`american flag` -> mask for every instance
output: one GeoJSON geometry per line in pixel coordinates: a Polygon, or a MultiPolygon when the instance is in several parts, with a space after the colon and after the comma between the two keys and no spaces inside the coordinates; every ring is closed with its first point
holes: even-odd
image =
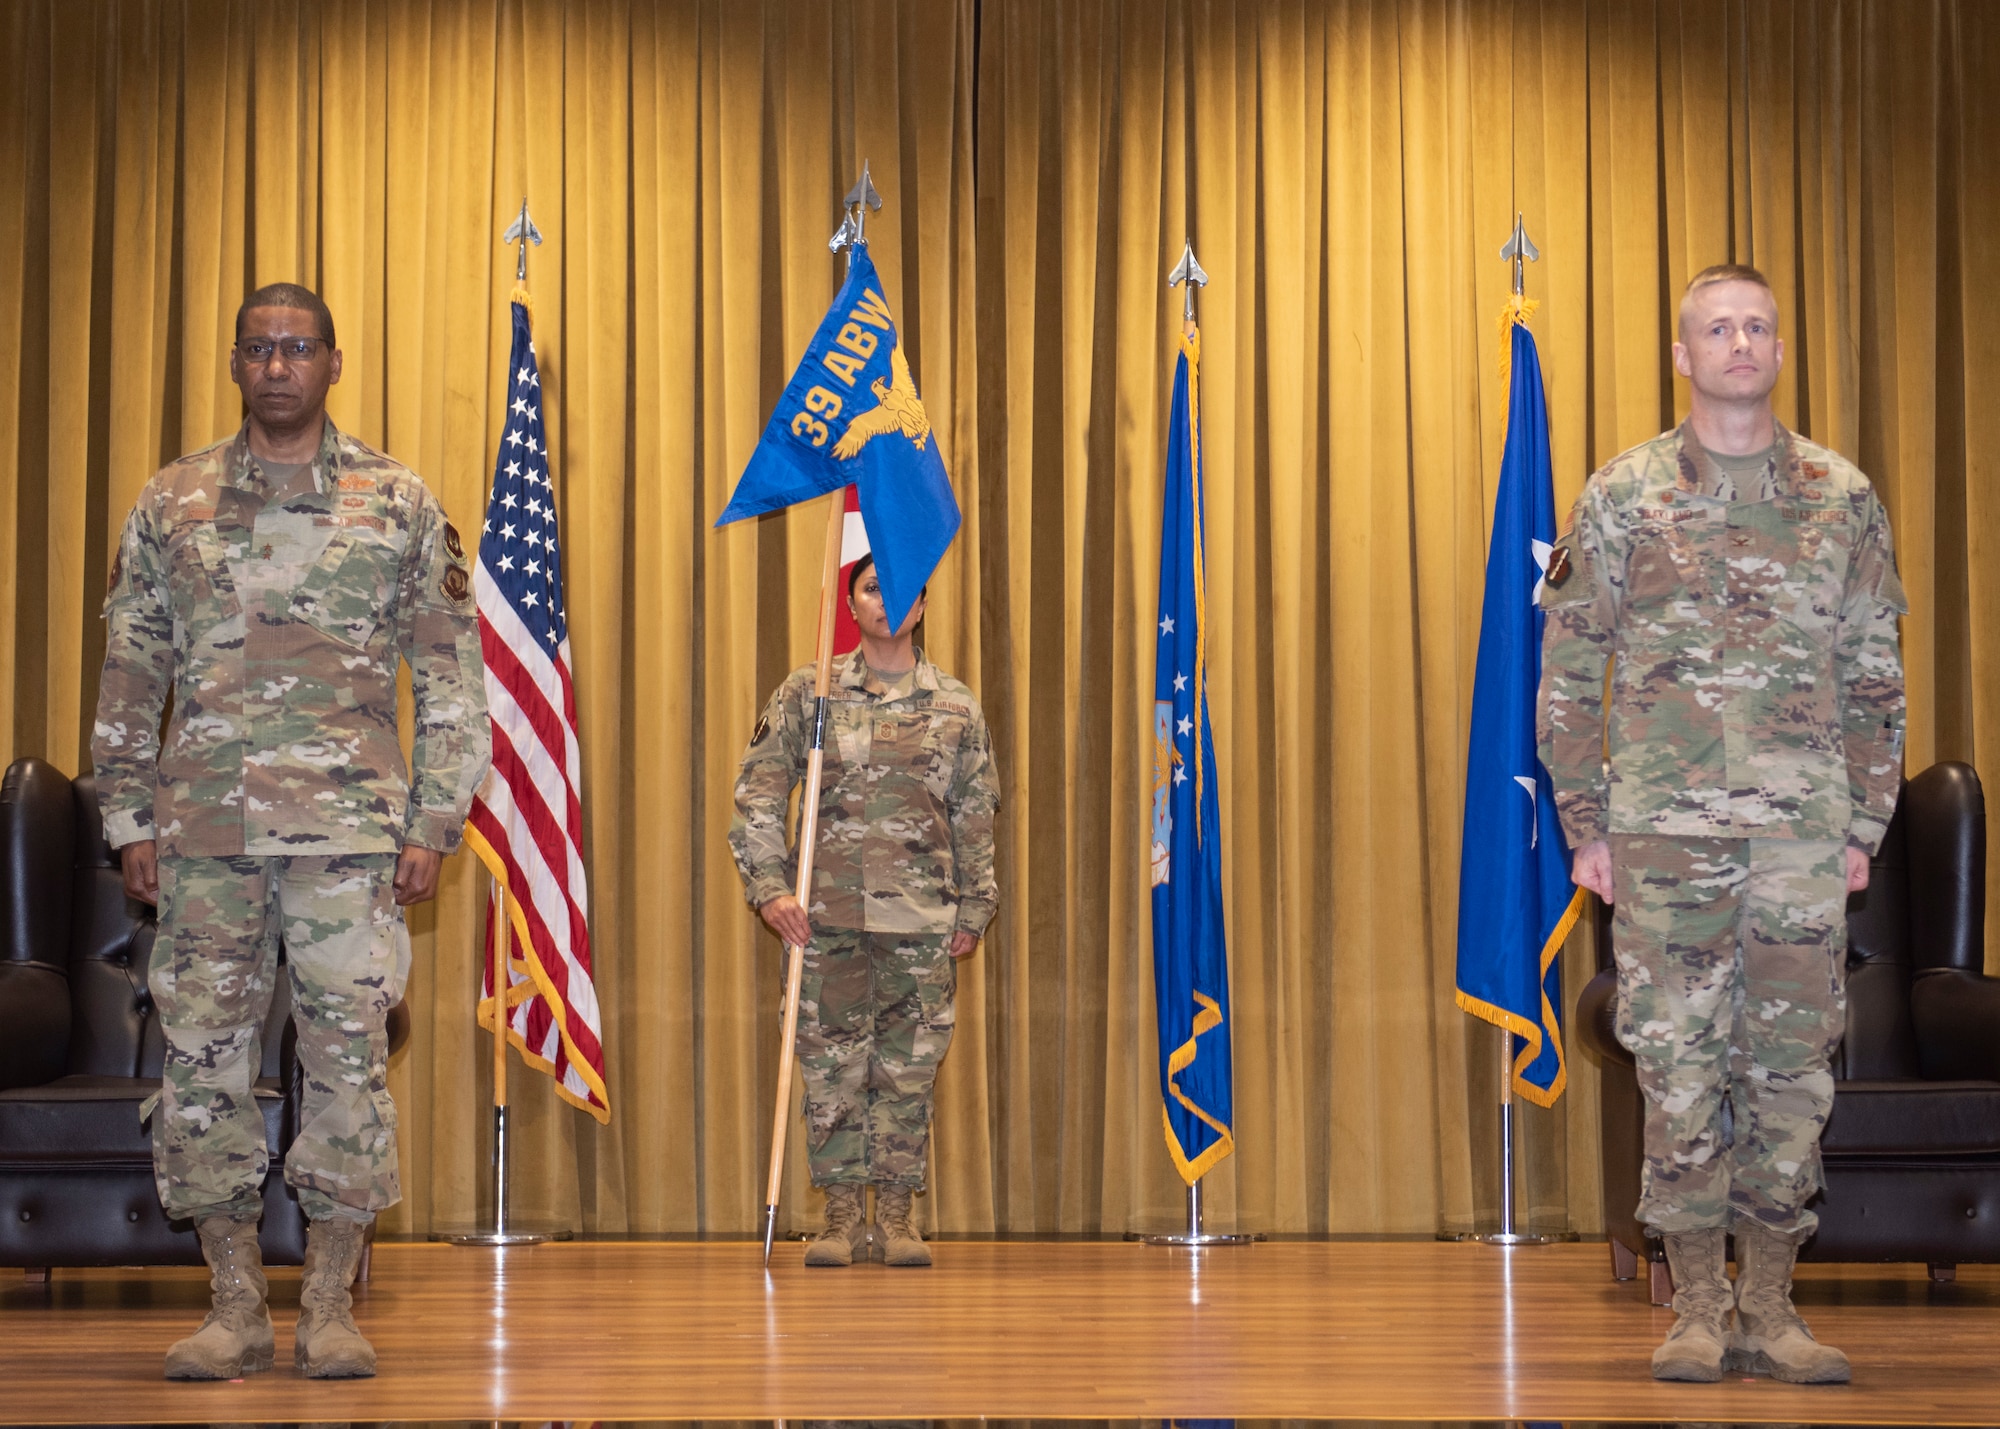
{"type": "Polygon", "coordinates": [[[468,816],[467,839],[493,877],[479,1020],[492,1027],[494,938],[504,938],[509,969],[508,1037],[528,1063],[554,1076],[558,1094],[603,1122],[609,1120],[598,1004],[592,974],[583,852],[581,766],[557,516],[542,414],[542,393],[525,293],[514,294],[508,404],[474,578],[492,736],[493,763],[468,816]]]}

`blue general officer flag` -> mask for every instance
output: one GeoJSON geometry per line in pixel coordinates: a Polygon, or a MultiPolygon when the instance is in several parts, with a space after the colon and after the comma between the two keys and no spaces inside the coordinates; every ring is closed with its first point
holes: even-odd
{"type": "Polygon", "coordinates": [[[1581,908],[1581,893],[1570,882],[1570,856],[1556,812],[1551,781],[1537,754],[1536,717],[1544,617],[1539,605],[1543,578],[1556,535],[1547,417],[1536,344],[1525,325],[1525,308],[1513,308],[1510,405],[1489,555],[1474,687],[1461,860],[1456,999],[1460,1007],[1514,1034],[1513,1089],[1537,1105],[1552,1106],[1567,1083],[1562,1038],[1559,951],[1581,908]]]}
{"type": "Polygon", "coordinates": [[[1184,336],[1176,373],[1168,438],[1162,525],[1154,716],[1154,765],[1150,843],[1156,1006],[1166,1142],[1176,1167],[1190,1186],[1234,1149],[1227,961],[1222,890],[1218,783],[1206,694],[1204,531],[1199,428],[1199,335],[1184,336]]]}
{"type": "Polygon", "coordinates": [[[960,512],[865,242],[855,241],[847,278],[779,401],[729,503],[714,524],[718,526],[856,485],[891,629],[899,628],[960,526],[960,512]]]}

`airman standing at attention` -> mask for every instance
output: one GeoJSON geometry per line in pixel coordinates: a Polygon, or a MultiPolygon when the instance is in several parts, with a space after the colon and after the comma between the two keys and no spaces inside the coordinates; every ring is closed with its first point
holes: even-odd
{"type": "Polygon", "coordinates": [[[228,1379],[272,1365],[275,1345],[257,1236],[269,1151],[251,1087],[283,938],[303,1082],[301,1121],[284,1169],[310,1221],[294,1361],[310,1377],[372,1376],[376,1355],[352,1321],[350,1288],[374,1214],[399,1200],[394,1108],[386,1086],[387,1013],[401,998],[411,956],[401,908],[431,898],[488,762],[489,730],[467,554],[436,498],[410,470],[334,428],[324,406],[342,365],[329,310],[310,289],[279,283],[253,291],[239,310],[229,368],[249,411],[236,436],[171,463],[148,481],[126,522],[104,609],[109,628],[92,747],[106,834],[120,852],[127,893],[160,909],[149,984],[166,1042],[164,1086],[150,1109],[158,1193],[170,1217],[194,1219],[212,1276],[212,1310],[199,1330],[167,1353],[168,1378],[228,1379]],[[398,663],[410,666],[416,730],[413,778],[398,741],[398,663]]]}
{"type": "Polygon", "coordinates": [[[845,1266],[869,1243],[864,1197],[874,1184],[881,1259],[891,1266],[929,1266],[931,1254],[911,1223],[912,1197],[924,1188],[934,1081],[953,1034],[956,962],[974,952],[995,909],[994,822],[998,793],[988,728],[973,692],[925,659],[911,636],[926,604],[920,596],[899,631],[890,629],[872,560],[864,556],[850,575],[849,598],[862,643],[832,671],[811,907],[796,900],[786,824],[790,793],[805,778],[814,707],[815,669],[810,664],[792,673],[772,696],[744,755],[729,840],[749,901],[772,931],[805,951],[797,1046],[806,1085],[807,1147],[812,1181],[827,1192],[825,1229],[808,1250],[806,1265],[845,1266]]]}
{"type": "Polygon", "coordinates": [[[1757,270],[1731,264],[1697,273],[1682,299],[1673,363],[1693,389],[1686,423],[1615,458],[1589,479],[1547,567],[1540,743],[1580,883],[1614,904],[1619,1040],[1633,1053],[1647,1109],[1640,1220],[1664,1240],[1676,1285],[1674,1329],[1652,1358],[1656,1378],[1717,1381],[1727,1365],[1797,1382],[1846,1382],[1847,1357],[1814,1340],[1789,1298],[1795,1255],[1818,1221],[1807,1205],[1822,1185],[1819,1143],[1834,1094],[1830,1061],[1845,1028],[1846,897],[1865,887],[1899,792],[1905,703],[1896,618],[1907,611],[1885,510],[1857,467],[1776,423],[1770,401],[1784,355],[1774,294],[1757,270]],[[1731,1291],[1725,1236],[1735,1236],[1739,1274],[1731,1291]]]}

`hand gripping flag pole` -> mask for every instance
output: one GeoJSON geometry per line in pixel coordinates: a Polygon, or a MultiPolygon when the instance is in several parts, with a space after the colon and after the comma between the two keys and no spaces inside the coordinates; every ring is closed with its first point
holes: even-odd
{"type": "MultiPolygon", "coordinates": [[[[815,638],[815,703],[799,829],[795,895],[800,905],[809,907],[823,774],[824,740],[832,662],[842,544],[846,525],[845,486],[831,492],[824,548],[821,598],[815,638]]],[[[787,944],[788,962],[783,1006],[780,1067],[777,1079],[763,1231],[763,1262],[768,1266],[776,1231],[789,1119],[805,945],[787,944]]],[[[845,251],[849,272],[853,269],[857,246],[865,242],[866,213],[882,206],[865,161],[861,178],[845,199],[842,223],[829,242],[831,251],[845,251]]]]}
{"type": "MultiPolygon", "coordinates": [[[[800,822],[795,895],[801,906],[809,906],[823,768],[824,745],[841,543],[845,525],[844,493],[836,492],[830,496],[823,568],[822,588],[815,642],[815,704],[800,822]]],[[[784,1165],[794,1069],[796,1039],[805,948],[803,944],[787,944],[788,959],[783,1008],[780,1064],[776,1090],[763,1233],[763,1261],[768,1265],[774,1241],[784,1165]]]]}

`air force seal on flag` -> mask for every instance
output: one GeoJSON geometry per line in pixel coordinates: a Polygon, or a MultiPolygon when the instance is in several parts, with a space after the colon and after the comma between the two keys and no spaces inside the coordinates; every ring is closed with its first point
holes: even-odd
{"type": "Polygon", "coordinates": [[[1171,883],[1172,828],[1171,798],[1176,768],[1185,761],[1173,737],[1174,714],[1172,701],[1155,701],[1154,758],[1150,852],[1151,858],[1151,886],[1157,888],[1171,883]]]}

